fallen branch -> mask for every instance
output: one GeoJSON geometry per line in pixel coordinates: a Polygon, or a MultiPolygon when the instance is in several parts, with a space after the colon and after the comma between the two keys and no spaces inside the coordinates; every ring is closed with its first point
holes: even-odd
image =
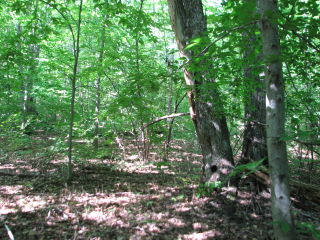
{"type": "Polygon", "coordinates": [[[183,116],[187,116],[191,114],[189,113],[176,113],[174,114],[168,115],[157,118],[154,120],[150,122],[145,124],[142,126],[142,130],[143,130],[151,125],[152,125],[158,122],[166,119],[178,117],[183,116]]]}
{"type": "MultiPolygon", "coordinates": [[[[290,184],[291,192],[295,195],[299,195],[300,192],[303,191],[304,197],[309,200],[315,203],[320,204],[320,187],[319,187],[315,185],[306,183],[292,179],[290,179],[289,186],[290,184]]],[[[271,181],[270,176],[266,173],[261,171],[257,171],[251,174],[251,176],[252,176],[257,180],[263,184],[269,187],[270,187],[271,183],[271,181]]]]}

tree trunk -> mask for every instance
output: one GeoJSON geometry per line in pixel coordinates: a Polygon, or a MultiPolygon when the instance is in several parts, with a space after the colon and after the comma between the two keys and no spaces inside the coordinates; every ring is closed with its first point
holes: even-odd
{"type": "Polygon", "coordinates": [[[104,55],[105,39],[105,31],[106,25],[105,27],[106,17],[105,15],[104,18],[103,24],[101,30],[101,37],[99,57],[99,65],[98,76],[95,83],[96,91],[96,95],[95,116],[95,120],[94,127],[95,125],[94,132],[94,140],[93,144],[96,149],[98,149],[99,143],[98,138],[99,140],[99,126],[100,122],[99,121],[100,109],[101,95],[100,90],[101,92],[101,80],[103,60],[104,55]]]}
{"type": "MultiPolygon", "coordinates": [[[[19,67],[20,74],[21,74],[24,81],[22,85],[22,118],[21,129],[27,134],[31,134],[31,127],[29,121],[31,116],[34,116],[38,114],[35,104],[33,93],[34,80],[36,80],[37,76],[37,70],[38,60],[40,52],[40,47],[36,44],[30,44],[28,47],[28,51],[30,58],[29,65],[25,67],[21,65],[19,67]]],[[[32,35],[35,39],[37,37],[36,33],[37,29],[37,21],[32,30],[32,35]]],[[[17,31],[20,36],[22,33],[22,26],[18,23],[17,31]]],[[[21,48],[21,44],[19,42],[19,48],[21,48]]],[[[37,4],[35,7],[37,8],[37,4]]]]}
{"type": "MultiPolygon", "coordinates": [[[[72,179],[72,159],[73,137],[73,129],[74,121],[75,109],[74,111],[75,103],[75,98],[76,84],[78,69],[78,65],[80,49],[80,38],[81,22],[82,6],[83,2],[84,1],[80,0],[79,11],[78,15],[77,28],[77,34],[75,37],[72,31],[73,41],[73,53],[74,57],[73,74],[71,78],[71,92],[70,113],[69,131],[68,140],[68,165],[67,180],[69,183],[72,179]]],[[[69,29],[72,29],[71,25],[69,29]]]]}
{"type": "MultiPolygon", "coordinates": [[[[265,85],[264,78],[259,76],[263,69],[260,70],[256,64],[262,56],[254,56],[257,45],[257,40],[253,31],[253,35],[249,28],[247,33],[244,37],[248,39],[246,48],[244,54],[244,60],[246,67],[244,70],[244,85],[246,90],[244,102],[245,120],[246,121],[245,125],[241,162],[246,163],[253,161],[258,161],[262,159],[267,159],[266,132],[266,117],[265,94],[265,85]],[[251,62],[250,59],[254,59],[251,62]]],[[[255,30],[256,26],[254,25],[252,30],[255,30]]]]}
{"type": "MultiPolygon", "coordinates": [[[[244,87],[245,91],[244,96],[244,109],[245,127],[244,132],[241,158],[239,164],[246,164],[264,159],[263,165],[268,166],[267,156],[266,129],[265,83],[263,77],[260,77],[261,72],[263,72],[263,68],[259,65],[258,65],[262,57],[260,45],[255,35],[255,31],[257,30],[257,25],[253,24],[243,35],[244,39],[246,43],[243,60],[245,65],[244,74],[244,87]],[[257,56],[256,52],[261,52],[257,56]]],[[[253,178],[252,181],[252,191],[258,192],[266,188],[266,186],[253,178]]],[[[249,1],[257,1],[255,0],[246,0],[249,1]]],[[[256,14],[255,10],[252,14],[256,14]]]]}
{"type": "MultiPolygon", "coordinates": [[[[174,56],[172,55],[167,55],[166,58],[166,62],[169,76],[168,81],[168,95],[167,114],[169,115],[173,113],[172,105],[173,99],[173,84],[172,73],[173,75],[172,66],[174,56]]],[[[172,134],[174,119],[173,117],[172,119],[168,119],[167,126],[167,133],[166,140],[164,146],[164,156],[163,158],[165,161],[168,160],[169,156],[169,150],[172,134]]]]}
{"type": "MultiPolygon", "coordinates": [[[[185,79],[190,88],[188,95],[190,107],[190,113],[195,126],[198,139],[201,147],[203,158],[204,181],[217,181],[221,175],[228,174],[233,167],[233,156],[230,144],[229,133],[220,97],[216,88],[214,80],[209,75],[206,70],[202,70],[205,63],[203,60],[200,65],[192,69],[198,69],[192,71],[189,67],[185,67],[184,72],[185,79]]],[[[193,61],[196,56],[200,53],[201,49],[198,52],[185,49],[192,38],[199,37],[208,42],[208,37],[206,34],[206,23],[201,0],[168,0],[169,10],[172,25],[180,53],[183,56],[189,61],[193,61]]]]}
{"type": "Polygon", "coordinates": [[[285,142],[282,138],[284,137],[285,111],[284,94],[284,83],[282,75],[282,63],[280,57],[280,42],[278,33],[277,16],[278,12],[276,0],[258,0],[258,7],[261,12],[261,28],[263,44],[263,53],[266,66],[265,74],[266,80],[266,105],[267,113],[266,117],[267,129],[267,136],[268,156],[272,186],[272,212],[274,232],[276,239],[295,239],[295,229],[290,207],[291,207],[289,189],[288,162],[285,142]]]}

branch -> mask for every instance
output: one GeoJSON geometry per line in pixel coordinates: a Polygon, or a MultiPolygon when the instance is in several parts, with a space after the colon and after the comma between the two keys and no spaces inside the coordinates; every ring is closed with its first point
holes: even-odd
{"type": "Polygon", "coordinates": [[[179,106],[183,100],[187,95],[187,91],[179,100],[176,100],[174,108],[174,113],[176,113],[178,109],[179,106]]]}
{"type": "Polygon", "coordinates": [[[166,119],[178,117],[183,116],[187,116],[191,114],[189,113],[176,113],[174,114],[168,115],[157,118],[154,120],[150,122],[145,124],[142,126],[142,130],[143,130],[151,125],[152,125],[158,122],[166,119]]]}

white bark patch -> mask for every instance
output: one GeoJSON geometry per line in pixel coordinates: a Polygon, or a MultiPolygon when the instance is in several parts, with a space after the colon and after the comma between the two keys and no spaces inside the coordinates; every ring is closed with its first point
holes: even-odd
{"type": "Polygon", "coordinates": [[[214,121],[212,121],[212,123],[217,131],[221,131],[220,130],[219,124],[214,121]]]}
{"type": "Polygon", "coordinates": [[[275,189],[274,187],[275,191],[275,196],[277,199],[284,195],[284,193],[281,187],[281,184],[275,184],[275,189]]]}
{"type": "Polygon", "coordinates": [[[273,90],[277,91],[278,90],[276,85],[274,84],[270,84],[270,88],[273,90]]]}
{"type": "Polygon", "coordinates": [[[269,99],[267,96],[266,99],[266,107],[271,109],[275,109],[276,107],[276,101],[272,99],[269,99]]]}

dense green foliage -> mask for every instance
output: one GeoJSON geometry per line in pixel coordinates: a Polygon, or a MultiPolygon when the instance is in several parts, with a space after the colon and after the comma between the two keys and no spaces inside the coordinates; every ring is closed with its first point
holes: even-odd
{"type": "MultiPolygon", "coordinates": [[[[100,133],[108,139],[123,133],[138,133],[143,125],[158,117],[172,113],[174,106],[184,96],[186,89],[180,67],[187,62],[178,57],[167,12],[166,1],[85,1],[83,8],[80,41],[80,54],[76,85],[75,122],[74,129],[76,138],[81,137],[92,141],[94,137],[95,119],[99,118],[100,133]],[[96,113],[97,91],[100,95],[100,112],[96,113]],[[101,86],[97,89],[97,78],[101,79],[101,86]]],[[[1,82],[0,97],[1,101],[0,116],[1,134],[28,133],[43,131],[65,138],[70,116],[71,78],[73,68],[74,48],[78,9],[78,3],[74,1],[53,1],[37,0],[33,1],[13,0],[1,3],[0,50],[0,76],[1,82]]],[[[250,66],[262,74],[262,62],[256,60],[261,51],[260,40],[251,56],[243,57],[249,34],[253,32],[260,39],[260,33],[256,25],[259,14],[255,12],[255,5],[253,1],[226,1],[220,6],[204,2],[207,19],[210,42],[195,39],[189,48],[196,48],[206,49],[205,53],[192,61],[200,63],[202,58],[210,59],[209,65],[189,64],[191,68],[199,67],[208,69],[210,75],[216,80],[216,84],[204,86],[218,88],[222,95],[223,109],[227,116],[234,148],[237,154],[242,133],[239,126],[243,124],[243,104],[248,93],[257,87],[248,85],[243,73],[245,67],[250,66]]],[[[319,103],[320,99],[319,67],[319,5],[317,1],[288,1],[281,1],[279,15],[273,17],[280,23],[284,78],[286,82],[287,128],[287,140],[295,144],[292,140],[307,143],[318,142],[320,115],[319,103]]],[[[176,130],[174,136],[181,139],[191,139],[195,136],[191,121],[187,118],[179,118],[174,122],[176,130]]],[[[167,130],[167,122],[163,121],[150,126],[149,136],[154,143],[164,141],[167,130]]],[[[178,112],[188,112],[188,104],[185,98],[179,106],[178,112]]]]}

